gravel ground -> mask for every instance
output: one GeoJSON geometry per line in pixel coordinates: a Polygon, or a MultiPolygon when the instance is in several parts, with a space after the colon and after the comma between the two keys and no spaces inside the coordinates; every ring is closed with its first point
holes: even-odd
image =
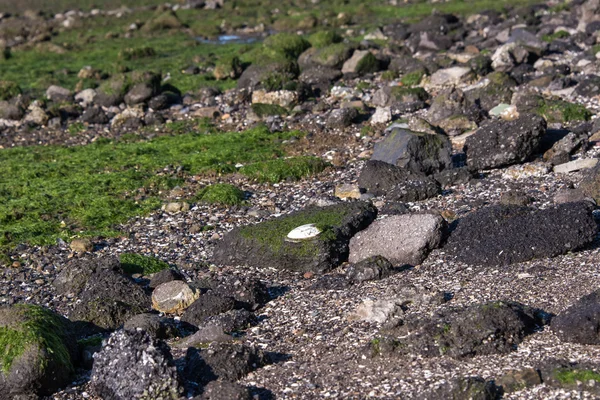
{"type": "MultiPolygon", "coordinates": [[[[444,307],[496,300],[514,300],[558,314],[582,296],[600,287],[600,273],[597,268],[600,257],[600,239],[584,250],[551,259],[544,259],[502,267],[472,267],[455,262],[441,250],[434,251],[423,264],[380,281],[364,283],[341,290],[310,290],[316,279],[281,271],[238,267],[218,268],[209,264],[215,242],[234,226],[257,222],[256,214],[272,217],[304,207],[309,200],[332,195],[335,183],[353,183],[363,163],[354,162],[310,180],[271,186],[255,185],[243,188],[253,193],[249,207],[231,209],[197,206],[186,213],[168,214],[160,211],[146,217],[135,218],[123,227],[124,237],[98,241],[95,256],[133,252],[155,255],[180,267],[190,280],[209,274],[232,274],[257,277],[273,288],[273,292],[280,295],[259,311],[259,323],[238,340],[257,346],[267,352],[280,354],[281,361],[251,373],[241,382],[252,387],[268,389],[278,399],[345,398],[410,398],[453,377],[478,375],[487,379],[499,377],[508,370],[537,366],[550,359],[564,359],[574,362],[600,363],[600,351],[597,347],[563,343],[548,329],[531,335],[511,354],[499,356],[482,356],[463,361],[443,357],[428,359],[416,356],[400,360],[365,357],[367,344],[378,334],[378,324],[350,320],[348,316],[365,300],[383,300],[398,297],[406,287],[414,287],[421,293],[448,292],[454,296],[444,307]],[[190,234],[191,225],[213,225],[215,230],[190,234]]],[[[533,205],[543,208],[551,204],[554,193],[581,178],[576,174],[556,176],[537,161],[487,173],[467,184],[450,188],[437,198],[409,206],[415,212],[427,210],[448,211],[460,216],[485,205],[498,202],[501,195],[507,191],[526,193],[535,199],[533,205]]],[[[0,270],[0,304],[23,302],[42,304],[67,315],[74,299],[57,296],[50,283],[67,260],[78,255],[72,254],[65,242],[46,249],[22,247],[22,266],[0,270]]],[[[559,390],[543,385],[508,395],[508,399],[554,399],[593,398],[589,394],[559,390]]],[[[72,386],[54,395],[52,399],[92,398],[82,374],[72,386]]],[[[427,315],[439,306],[415,303],[404,312],[427,315]]],[[[591,149],[583,157],[597,156],[598,149],[591,149]]],[[[333,275],[344,270],[343,264],[333,275]]],[[[380,207],[384,200],[375,199],[380,207]]]]}

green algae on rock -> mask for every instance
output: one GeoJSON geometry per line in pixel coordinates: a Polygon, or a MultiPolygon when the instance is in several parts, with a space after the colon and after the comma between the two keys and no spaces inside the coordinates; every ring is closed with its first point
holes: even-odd
{"type": "Polygon", "coordinates": [[[140,273],[147,275],[161,271],[165,269],[169,268],[169,264],[156,258],[134,253],[122,253],[120,256],[120,261],[124,272],[129,273],[140,273]]]}
{"type": "Polygon", "coordinates": [[[310,271],[320,273],[328,271],[348,259],[348,244],[351,237],[359,231],[366,228],[376,217],[377,211],[373,205],[363,202],[351,202],[338,204],[326,207],[311,207],[291,214],[254,225],[237,228],[226,235],[222,241],[218,243],[214,256],[214,262],[222,265],[243,264],[259,267],[269,267],[303,272],[310,271]],[[313,223],[321,232],[315,239],[294,242],[286,240],[288,233],[297,227],[313,223]]]}
{"type": "Polygon", "coordinates": [[[19,304],[14,306],[0,308],[0,391],[13,395],[34,393],[42,395],[52,393],[60,387],[69,383],[69,379],[74,369],[73,365],[76,355],[76,347],[68,331],[68,320],[43,307],[32,305],[19,304]]]}

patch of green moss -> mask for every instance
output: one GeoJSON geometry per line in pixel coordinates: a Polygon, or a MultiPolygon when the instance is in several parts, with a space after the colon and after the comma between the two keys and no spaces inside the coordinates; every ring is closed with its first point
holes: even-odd
{"type": "Polygon", "coordinates": [[[335,43],[321,48],[315,53],[314,58],[315,61],[321,64],[330,66],[337,65],[344,61],[350,55],[351,47],[344,43],[335,43]]]}
{"type": "Polygon", "coordinates": [[[182,130],[175,134],[159,137],[148,141],[139,136],[138,140],[118,142],[103,139],[85,146],[64,147],[58,146],[37,146],[0,149],[0,205],[0,232],[0,252],[5,251],[20,243],[43,245],[54,244],[59,237],[68,242],[74,236],[82,237],[119,235],[118,225],[137,215],[145,215],[164,203],[161,194],[185,182],[185,177],[192,174],[215,173],[234,173],[236,163],[250,164],[285,156],[285,140],[303,135],[296,131],[271,133],[264,125],[241,132],[219,132],[201,123],[181,124],[182,130]],[[164,173],[165,166],[180,166],[181,173],[164,173]]]}
{"type": "Polygon", "coordinates": [[[368,52],[358,63],[356,67],[355,72],[359,74],[364,74],[371,73],[379,71],[380,67],[379,61],[372,53],[368,52]]]}
{"type": "Polygon", "coordinates": [[[535,112],[546,119],[549,122],[587,121],[591,119],[592,113],[582,105],[558,99],[553,100],[540,100],[538,107],[535,112]]]}
{"type": "Polygon", "coordinates": [[[231,57],[226,57],[220,60],[215,66],[214,71],[214,75],[216,79],[223,79],[230,78],[234,79],[240,76],[243,70],[241,60],[236,56],[231,57]]]}
{"type": "Polygon", "coordinates": [[[398,71],[388,70],[381,74],[381,79],[384,81],[388,81],[386,82],[392,81],[398,78],[398,71]]]}
{"type": "Polygon", "coordinates": [[[317,48],[322,48],[328,46],[332,44],[341,42],[342,38],[337,32],[330,30],[323,30],[314,33],[309,36],[308,40],[312,46],[312,47],[317,48]]]}
{"type": "Polygon", "coordinates": [[[569,33],[563,30],[562,30],[555,32],[555,33],[542,36],[542,40],[543,40],[549,43],[556,39],[562,39],[570,37],[569,33]]]}
{"type": "Polygon", "coordinates": [[[586,382],[591,381],[600,382],[600,374],[594,371],[585,369],[568,369],[564,368],[558,370],[554,372],[554,376],[560,383],[568,385],[577,383],[578,382],[586,382]]]}
{"type": "Polygon", "coordinates": [[[20,94],[21,94],[21,88],[15,83],[10,81],[0,80],[0,100],[6,101],[20,94]]]}
{"type": "Polygon", "coordinates": [[[93,347],[101,345],[104,338],[100,335],[95,335],[97,336],[93,336],[86,338],[78,340],[77,343],[79,346],[84,348],[87,347],[93,347]]]}
{"type": "Polygon", "coordinates": [[[174,11],[168,10],[158,15],[146,22],[146,24],[142,27],[142,31],[147,32],[153,32],[157,31],[181,28],[183,25],[174,11]]]}
{"type": "Polygon", "coordinates": [[[45,368],[50,359],[54,366],[72,371],[73,367],[69,352],[64,343],[65,326],[60,317],[49,310],[35,305],[15,305],[18,314],[13,325],[9,327],[0,327],[0,369],[6,374],[10,371],[12,363],[33,346],[46,351],[46,357],[42,358],[41,368],[45,368]]]}
{"type": "Polygon", "coordinates": [[[80,122],[77,122],[73,123],[68,126],[68,130],[69,134],[74,135],[83,132],[87,129],[85,125],[86,124],[84,124],[80,122]]]}
{"type": "Polygon", "coordinates": [[[423,101],[427,100],[430,97],[426,90],[421,87],[412,87],[398,86],[391,89],[391,94],[396,100],[400,101],[404,101],[403,99],[408,96],[412,97],[416,97],[418,100],[423,101]]]}
{"type": "Polygon", "coordinates": [[[323,171],[328,164],[321,159],[316,157],[312,157],[302,156],[283,159],[265,161],[248,165],[241,168],[239,172],[251,179],[260,182],[276,183],[286,180],[298,180],[302,178],[312,176],[323,171]]]}
{"type": "Polygon", "coordinates": [[[421,81],[424,75],[425,74],[423,70],[416,70],[414,71],[406,74],[401,77],[400,81],[401,83],[406,86],[414,86],[418,85],[421,81]]]}
{"type": "Polygon", "coordinates": [[[267,116],[283,115],[287,115],[288,111],[284,108],[278,105],[267,104],[259,103],[253,103],[252,108],[253,112],[260,118],[267,116]]]}
{"type": "Polygon", "coordinates": [[[336,236],[333,229],[341,224],[351,211],[348,208],[339,206],[322,209],[317,208],[304,210],[295,214],[278,218],[263,222],[259,224],[246,226],[240,229],[240,233],[242,237],[253,240],[261,244],[275,254],[279,254],[284,253],[299,257],[305,257],[313,255],[318,251],[319,240],[326,242],[335,240],[336,236]],[[298,227],[307,224],[315,224],[321,232],[314,240],[307,240],[297,243],[286,242],[286,238],[289,232],[298,227]]]}
{"type": "Polygon", "coordinates": [[[363,91],[363,90],[371,88],[371,83],[366,81],[361,81],[356,85],[356,89],[359,90],[363,91]]]}
{"type": "Polygon", "coordinates": [[[245,192],[230,184],[220,183],[207,186],[200,191],[195,198],[198,201],[214,204],[218,204],[230,206],[241,204],[245,198],[245,192]]]}
{"type": "Polygon", "coordinates": [[[154,257],[150,257],[135,253],[121,253],[120,258],[121,266],[125,272],[130,274],[139,273],[146,275],[152,274],[169,268],[169,264],[154,257]]]}
{"type": "Polygon", "coordinates": [[[305,39],[303,37],[296,34],[288,33],[277,33],[279,34],[272,35],[266,38],[263,44],[265,48],[273,50],[291,59],[297,59],[300,54],[310,47],[310,43],[305,39]]]}

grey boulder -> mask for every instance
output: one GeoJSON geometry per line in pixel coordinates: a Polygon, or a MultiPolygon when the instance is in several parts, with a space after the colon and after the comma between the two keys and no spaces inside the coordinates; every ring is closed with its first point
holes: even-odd
{"type": "Polygon", "coordinates": [[[388,217],[374,222],[365,230],[359,233],[351,239],[349,261],[354,264],[373,256],[382,256],[389,260],[394,265],[418,265],[424,260],[429,252],[439,246],[442,240],[445,226],[445,221],[441,216],[432,214],[402,214],[388,217]]]}

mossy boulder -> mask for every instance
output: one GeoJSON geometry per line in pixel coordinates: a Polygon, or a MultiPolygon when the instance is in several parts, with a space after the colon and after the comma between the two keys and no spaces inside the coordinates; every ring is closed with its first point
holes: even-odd
{"type": "Polygon", "coordinates": [[[291,82],[298,77],[299,71],[298,65],[295,61],[280,57],[271,57],[272,54],[264,53],[264,57],[255,59],[252,56],[253,61],[251,65],[242,73],[236,86],[241,89],[244,88],[251,89],[264,88],[269,91],[282,90],[286,84],[291,82]]]}
{"type": "Polygon", "coordinates": [[[220,80],[224,80],[229,78],[236,79],[242,74],[243,70],[242,64],[240,60],[237,56],[222,59],[216,64],[213,73],[215,79],[220,80]]]}
{"type": "Polygon", "coordinates": [[[217,245],[214,255],[214,262],[223,265],[247,265],[264,268],[273,268],[304,272],[309,271],[320,273],[329,271],[348,259],[350,238],[359,231],[364,229],[375,219],[377,212],[373,205],[362,202],[338,204],[326,207],[312,207],[278,218],[257,224],[236,228],[225,236],[217,245]],[[321,233],[315,237],[298,241],[292,241],[287,238],[288,233],[297,227],[314,223],[321,233]]]}
{"type": "Polygon", "coordinates": [[[466,100],[471,104],[475,104],[485,110],[489,110],[501,103],[510,103],[513,93],[512,89],[517,86],[517,82],[504,72],[498,72],[498,71],[487,75],[485,79],[489,82],[488,85],[464,92],[466,100]]]}
{"type": "Polygon", "coordinates": [[[146,58],[150,58],[156,56],[156,52],[154,48],[146,46],[143,47],[125,48],[119,51],[118,58],[125,61],[137,60],[146,58]]]}
{"type": "Polygon", "coordinates": [[[269,49],[281,54],[291,59],[297,59],[300,54],[310,47],[310,43],[301,36],[290,33],[279,33],[268,37],[263,41],[263,46],[267,49],[269,49]]]}
{"type": "Polygon", "coordinates": [[[18,96],[22,91],[18,84],[11,81],[0,80],[0,100],[5,101],[9,100],[14,97],[18,96]]]}
{"type": "Polygon", "coordinates": [[[154,32],[164,30],[178,29],[184,26],[174,11],[169,10],[157,15],[145,23],[142,28],[142,32],[154,32]]]}
{"type": "Polygon", "coordinates": [[[310,48],[299,57],[298,61],[302,69],[306,69],[316,65],[330,68],[341,69],[345,61],[351,57],[353,50],[353,46],[343,43],[335,43],[319,48],[310,48]]]}
{"type": "Polygon", "coordinates": [[[126,94],[137,85],[141,88],[147,89],[152,95],[156,94],[160,91],[161,75],[147,71],[136,71],[131,73],[121,74],[117,74],[110,79],[104,82],[98,87],[94,102],[99,105],[106,107],[119,105],[124,99],[126,94]]]}
{"type": "Polygon", "coordinates": [[[0,398],[11,399],[19,395],[33,394],[38,395],[49,395],[70,382],[70,377],[74,370],[73,364],[76,360],[77,352],[76,342],[70,333],[70,322],[65,318],[45,308],[34,305],[19,304],[13,306],[0,308],[0,398]]]}
{"type": "Polygon", "coordinates": [[[308,37],[308,40],[312,46],[318,49],[328,46],[332,44],[341,42],[342,38],[337,32],[330,30],[323,30],[314,33],[308,37]]]}

